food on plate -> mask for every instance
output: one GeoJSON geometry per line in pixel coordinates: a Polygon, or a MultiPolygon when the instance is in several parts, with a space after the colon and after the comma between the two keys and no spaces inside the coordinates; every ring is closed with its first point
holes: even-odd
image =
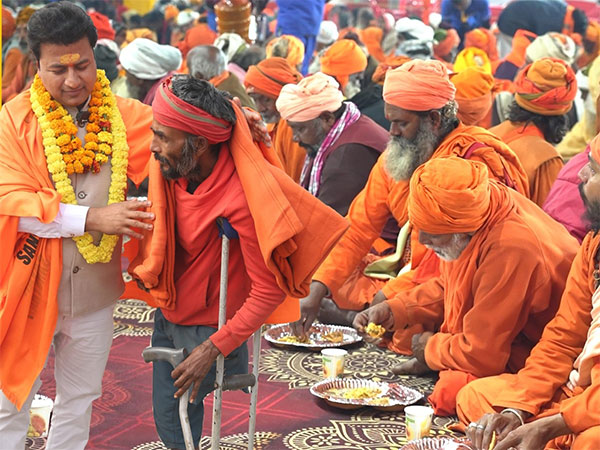
{"type": "Polygon", "coordinates": [[[386,331],[384,327],[371,322],[372,323],[369,323],[365,329],[365,332],[371,337],[376,338],[380,338],[384,335],[386,331]]]}
{"type": "Polygon", "coordinates": [[[368,387],[359,387],[355,388],[333,388],[326,391],[326,393],[333,397],[348,399],[371,399],[377,397],[382,394],[382,390],[378,388],[368,387]]]}
{"type": "Polygon", "coordinates": [[[303,338],[292,335],[286,335],[288,336],[283,336],[278,339],[278,342],[291,343],[296,344],[298,343],[307,344],[311,342],[307,335],[303,338]]]}
{"type": "Polygon", "coordinates": [[[321,334],[321,339],[328,342],[335,343],[342,343],[344,338],[343,331],[331,331],[333,332],[326,333],[322,335],[321,334]]]}

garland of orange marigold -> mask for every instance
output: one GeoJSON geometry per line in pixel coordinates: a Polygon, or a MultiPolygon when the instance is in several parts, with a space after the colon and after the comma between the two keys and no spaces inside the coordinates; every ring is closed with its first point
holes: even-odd
{"type": "MultiPolygon", "coordinates": [[[[42,131],[44,149],[48,168],[57,191],[62,197],[61,201],[66,204],[78,204],[69,175],[75,173],[98,172],[101,165],[111,160],[111,182],[109,190],[108,204],[124,202],[127,185],[128,147],[125,127],[114,96],[111,91],[109,82],[102,70],[97,70],[97,79],[92,92],[89,106],[90,118],[86,127],[85,146],[77,137],[77,129],[71,116],[60,103],[53,100],[37,75],[30,90],[30,99],[32,107],[42,131]]],[[[108,263],[120,236],[103,234],[98,247],[93,242],[93,238],[89,232],[74,238],[79,251],[88,263],[108,263]]]]}

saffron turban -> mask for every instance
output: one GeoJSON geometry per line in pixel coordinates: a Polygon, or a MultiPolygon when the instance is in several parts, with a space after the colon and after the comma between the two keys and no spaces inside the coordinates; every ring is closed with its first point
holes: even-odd
{"type": "Polygon", "coordinates": [[[457,56],[454,63],[454,72],[461,72],[470,67],[479,67],[488,73],[492,75],[492,69],[490,61],[485,51],[474,47],[467,48],[464,48],[457,56]]]}
{"type": "Polygon", "coordinates": [[[177,46],[181,51],[185,59],[190,50],[199,45],[212,45],[218,35],[205,23],[200,23],[187,30],[183,41],[179,42],[177,46]]]}
{"type": "Polygon", "coordinates": [[[111,25],[108,17],[96,11],[91,11],[93,12],[88,13],[97,31],[98,39],[105,39],[114,40],[115,36],[115,31],[111,25]]]}
{"type": "Polygon", "coordinates": [[[389,56],[382,62],[378,65],[374,72],[372,76],[372,82],[383,85],[387,71],[394,69],[411,60],[412,59],[406,56],[400,55],[398,56],[389,56]]]}
{"type": "Polygon", "coordinates": [[[379,62],[383,61],[385,59],[385,55],[382,49],[381,44],[383,37],[383,31],[381,28],[372,26],[359,31],[359,35],[361,40],[366,47],[369,53],[373,58],[379,62]]]}
{"type": "Polygon", "coordinates": [[[16,28],[16,24],[15,20],[10,11],[6,8],[2,6],[2,40],[6,40],[12,36],[16,28]]]}
{"type": "Polygon", "coordinates": [[[334,21],[327,20],[322,21],[320,26],[319,33],[316,39],[317,43],[326,45],[330,45],[338,39],[339,34],[337,26],[334,21]]]}
{"type": "Polygon", "coordinates": [[[460,120],[467,125],[476,125],[487,115],[492,105],[493,101],[492,91],[495,85],[493,76],[478,67],[470,67],[462,71],[451,76],[451,80],[456,88],[456,92],[455,99],[458,105],[458,110],[457,115],[460,120]]]}
{"type": "Polygon", "coordinates": [[[180,99],[172,92],[171,85],[171,77],[161,83],[152,104],[152,108],[154,119],[162,125],[177,129],[196,136],[201,136],[206,138],[210,144],[214,144],[227,141],[231,137],[232,129],[232,124],[224,120],[211,115],[205,111],[190,104],[180,99]]]}
{"type": "Polygon", "coordinates": [[[181,66],[182,60],[181,52],[176,48],[169,45],[162,45],[148,39],[142,38],[138,38],[133,40],[129,45],[122,49],[120,56],[120,60],[121,64],[125,70],[140,79],[147,80],[157,80],[165,76],[170,72],[176,70],[181,66]]]}
{"type": "Polygon", "coordinates": [[[550,32],[538,37],[526,48],[526,58],[531,62],[547,57],[561,59],[569,64],[573,64],[575,60],[577,48],[576,43],[568,36],[560,33],[550,32]]]}
{"type": "Polygon", "coordinates": [[[452,29],[443,30],[445,34],[440,34],[438,43],[433,45],[434,55],[441,58],[451,53],[453,49],[458,47],[460,43],[460,38],[456,30],[452,29]]]}
{"type": "Polygon", "coordinates": [[[367,58],[364,52],[355,41],[347,39],[343,39],[337,41],[327,49],[320,59],[321,70],[324,74],[334,76],[339,82],[343,90],[349,79],[349,75],[362,72],[367,68],[367,58]]]}
{"type": "Polygon", "coordinates": [[[295,67],[302,63],[304,59],[305,50],[304,43],[296,37],[291,35],[283,35],[270,41],[265,48],[267,58],[275,56],[282,57],[288,60],[291,65],[295,67]]]}
{"type": "Polygon", "coordinates": [[[303,122],[315,119],[324,111],[332,112],[338,110],[342,105],[344,97],[342,93],[339,89],[339,85],[335,79],[318,71],[317,73],[301,80],[298,84],[288,84],[283,87],[276,102],[276,106],[282,118],[289,121],[298,122],[303,122]]]}
{"type": "Polygon", "coordinates": [[[396,69],[387,72],[385,79],[383,91],[383,97],[386,103],[411,111],[427,111],[441,108],[454,99],[456,89],[449,79],[446,68],[441,61],[433,61],[413,60],[403,64],[396,69]]]}
{"type": "Polygon", "coordinates": [[[496,39],[492,31],[485,28],[476,28],[466,33],[464,40],[464,47],[473,47],[481,49],[487,54],[490,61],[495,61],[499,59],[498,55],[496,39]]]}
{"type": "Polygon", "coordinates": [[[483,163],[454,156],[446,158],[434,158],[417,168],[410,180],[410,189],[407,203],[409,220],[418,229],[431,234],[465,233],[476,231],[485,223],[490,213],[490,184],[487,166],[483,163]]]}
{"type": "Polygon", "coordinates": [[[165,7],[164,13],[164,17],[166,21],[170,21],[173,20],[177,18],[179,13],[179,9],[174,5],[170,4],[165,7]]]}
{"type": "Polygon", "coordinates": [[[560,59],[550,58],[542,58],[525,67],[517,76],[515,83],[515,100],[519,106],[528,111],[542,115],[554,116],[566,114],[570,110],[577,91],[577,82],[573,71],[569,65],[560,59]]]}
{"type": "Polygon", "coordinates": [[[36,9],[30,6],[25,7],[19,11],[16,17],[16,26],[27,24],[33,14],[35,13],[36,9]]]}
{"type": "Polygon", "coordinates": [[[282,89],[286,84],[296,84],[302,79],[302,75],[294,68],[290,65],[286,59],[278,57],[272,57],[264,60],[255,65],[249,67],[244,83],[249,93],[256,92],[271,98],[275,99],[279,96],[282,89]]]}

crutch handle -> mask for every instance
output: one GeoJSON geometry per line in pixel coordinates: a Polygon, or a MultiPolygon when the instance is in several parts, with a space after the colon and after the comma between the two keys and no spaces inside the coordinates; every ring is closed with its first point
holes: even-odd
{"type": "Polygon", "coordinates": [[[145,362],[150,362],[162,360],[169,362],[175,368],[186,358],[188,354],[186,349],[182,348],[176,349],[164,347],[155,347],[149,346],[143,350],[142,355],[145,362]]]}
{"type": "Polygon", "coordinates": [[[223,390],[226,391],[237,390],[242,389],[248,387],[252,387],[256,384],[256,380],[254,374],[238,374],[223,378],[223,390]]]}

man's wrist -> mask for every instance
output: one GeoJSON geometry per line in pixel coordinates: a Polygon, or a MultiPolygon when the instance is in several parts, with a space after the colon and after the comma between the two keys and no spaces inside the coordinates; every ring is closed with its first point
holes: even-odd
{"type": "Polygon", "coordinates": [[[500,412],[502,413],[500,414],[505,414],[514,416],[514,417],[518,418],[521,426],[525,423],[525,416],[522,411],[512,408],[506,408],[500,412]]]}

